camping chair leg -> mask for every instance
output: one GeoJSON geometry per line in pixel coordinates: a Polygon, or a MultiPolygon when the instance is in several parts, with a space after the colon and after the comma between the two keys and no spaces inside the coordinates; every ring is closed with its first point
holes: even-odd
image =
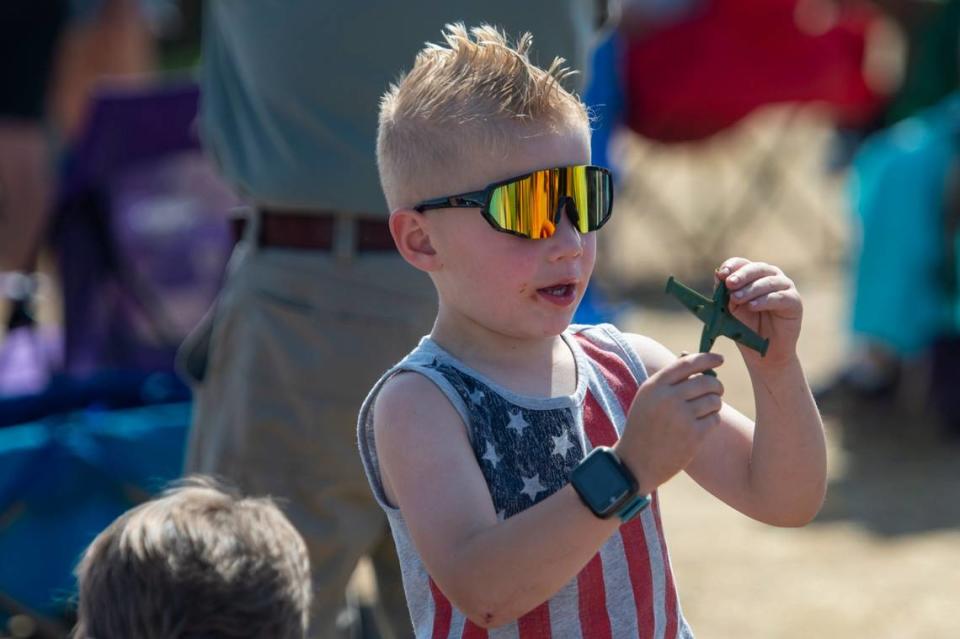
{"type": "Polygon", "coordinates": [[[10,305],[5,324],[7,332],[23,327],[32,327],[36,325],[34,314],[34,299],[37,293],[38,283],[36,276],[32,276],[22,272],[10,272],[8,273],[0,273],[0,284],[6,291],[4,296],[8,300],[10,305]]]}
{"type": "Polygon", "coordinates": [[[704,217],[704,226],[712,226],[715,233],[703,235],[712,238],[708,247],[702,254],[709,258],[718,254],[728,242],[729,234],[735,224],[739,227],[751,224],[760,212],[761,205],[773,199],[771,195],[776,193],[773,167],[779,165],[776,161],[778,151],[797,112],[796,107],[789,110],[785,123],[780,124],[772,142],[760,152],[748,174],[743,179],[744,186],[734,206],[728,207],[721,204],[718,209],[704,217]],[[758,185],[762,185],[763,189],[758,189],[758,185]],[[731,213],[724,214],[725,209],[731,213]]]}
{"type": "MultiPolygon", "coordinates": [[[[740,196],[738,202],[721,221],[717,215],[705,217],[722,230],[712,236],[713,240],[707,250],[703,254],[707,256],[715,255],[725,244],[732,221],[741,227],[752,223],[763,211],[765,206],[776,202],[786,187],[792,180],[792,174],[781,165],[779,152],[792,124],[800,112],[800,107],[793,107],[788,112],[782,123],[778,125],[778,134],[770,145],[760,153],[757,161],[745,181],[746,186],[740,196]],[[763,186],[758,190],[757,185],[763,186]]],[[[822,241],[818,255],[822,257],[838,259],[843,255],[843,240],[837,231],[831,231],[828,224],[823,224],[822,241]]],[[[773,221],[778,223],[789,232],[793,230],[784,216],[773,216],[773,221]]],[[[804,196],[806,192],[802,189],[794,188],[791,193],[804,196]]],[[[806,210],[813,211],[821,210],[819,206],[811,206],[806,210]]]]}
{"type": "Polygon", "coordinates": [[[36,323],[35,319],[28,309],[28,303],[24,300],[16,300],[11,306],[7,322],[7,331],[11,332],[16,329],[24,327],[33,327],[36,323]]]}
{"type": "MultiPolygon", "coordinates": [[[[637,199],[645,203],[642,211],[636,211],[638,217],[647,217],[668,228],[663,229],[664,241],[684,245],[695,241],[701,237],[700,233],[684,224],[681,215],[677,215],[675,209],[660,194],[659,189],[651,186],[641,171],[630,171],[636,165],[642,165],[646,155],[650,154],[649,147],[640,147],[632,156],[631,160],[634,164],[623,168],[621,174],[624,178],[624,185],[638,196],[631,194],[623,199],[630,201],[637,199]]],[[[679,252],[672,257],[677,258],[686,257],[688,271],[681,267],[682,272],[699,272],[702,260],[694,255],[683,255],[679,252]]]]}
{"type": "Polygon", "coordinates": [[[21,604],[11,597],[0,591],[0,610],[12,616],[25,616],[30,618],[36,626],[36,632],[31,636],[37,639],[61,639],[67,635],[69,631],[63,624],[56,620],[40,614],[21,604]]]}

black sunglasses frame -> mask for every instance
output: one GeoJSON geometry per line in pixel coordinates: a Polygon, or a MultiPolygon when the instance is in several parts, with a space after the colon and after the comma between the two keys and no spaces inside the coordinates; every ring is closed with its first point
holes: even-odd
{"type": "MultiPolygon", "coordinates": [[[[429,199],[411,208],[421,213],[430,210],[449,208],[480,208],[482,216],[496,231],[527,239],[537,239],[521,233],[500,227],[489,211],[489,206],[495,189],[528,178],[536,173],[546,170],[562,170],[581,166],[585,168],[594,169],[606,175],[610,185],[609,192],[609,199],[606,213],[596,228],[587,232],[592,232],[600,229],[608,222],[612,215],[614,196],[612,185],[612,174],[608,169],[594,165],[574,165],[576,166],[560,167],[553,169],[542,169],[489,184],[481,190],[461,194],[429,199]]],[[[555,224],[559,223],[560,213],[567,200],[573,200],[568,196],[561,196],[552,220],[555,224]]],[[[577,222],[571,210],[576,206],[567,209],[568,216],[573,224],[577,227],[577,222]]],[[[566,185],[561,183],[560,190],[564,190],[566,185]]],[[[576,214],[580,215],[579,209],[576,214]]]]}

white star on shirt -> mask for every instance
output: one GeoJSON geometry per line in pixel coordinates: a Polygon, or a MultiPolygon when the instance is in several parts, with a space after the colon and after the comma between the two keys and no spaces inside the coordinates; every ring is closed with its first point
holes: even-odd
{"type": "Polygon", "coordinates": [[[475,404],[481,404],[484,398],[484,394],[482,390],[478,389],[469,394],[470,400],[475,404]]]}
{"type": "Polygon", "coordinates": [[[522,436],[524,429],[529,426],[528,422],[524,418],[521,411],[517,411],[516,413],[512,412],[510,414],[510,420],[507,426],[507,428],[515,430],[519,436],[522,436]]]}
{"type": "Polygon", "coordinates": [[[521,477],[524,485],[523,489],[520,492],[529,496],[531,501],[535,501],[536,497],[539,493],[548,490],[540,483],[539,474],[536,474],[531,478],[521,477]]]}
{"type": "Polygon", "coordinates": [[[567,452],[575,446],[570,440],[567,434],[562,434],[552,438],[553,442],[553,448],[552,455],[558,455],[565,460],[567,452]]]}
{"type": "Polygon", "coordinates": [[[486,449],[482,457],[482,459],[486,460],[491,463],[495,470],[501,458],[497,453],[495,448],[489,440],[486,444],[486,449]]]}

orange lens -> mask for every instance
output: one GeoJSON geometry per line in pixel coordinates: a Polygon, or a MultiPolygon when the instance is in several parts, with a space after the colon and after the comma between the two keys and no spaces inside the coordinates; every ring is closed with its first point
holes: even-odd
{"type": "Polygon", "coordinates": [[[554,169],[544,169],[497,187],[493,190],[487,210],[489,217],[499,229],[531,239],[542,239],[552,236],[556,230],[561,199],[569,199],[576,208],[576,217],[571,217],[580,233],[587,233],[598,229],[610,216],[612,201],[612,182],[609,172],[599,167],[589,166],[576,166],[554,169]]]}

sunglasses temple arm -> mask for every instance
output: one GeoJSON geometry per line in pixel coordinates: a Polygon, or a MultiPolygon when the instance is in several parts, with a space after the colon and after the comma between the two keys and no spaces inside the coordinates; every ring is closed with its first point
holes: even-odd
{"type": "Polygon", "coordinates": [[[486,191],[478,191],[458,195],[431,199],[423,202],[412,208],[420,213],[429,210],[447,208],[480,208],[485,207],[486,191]]]}

